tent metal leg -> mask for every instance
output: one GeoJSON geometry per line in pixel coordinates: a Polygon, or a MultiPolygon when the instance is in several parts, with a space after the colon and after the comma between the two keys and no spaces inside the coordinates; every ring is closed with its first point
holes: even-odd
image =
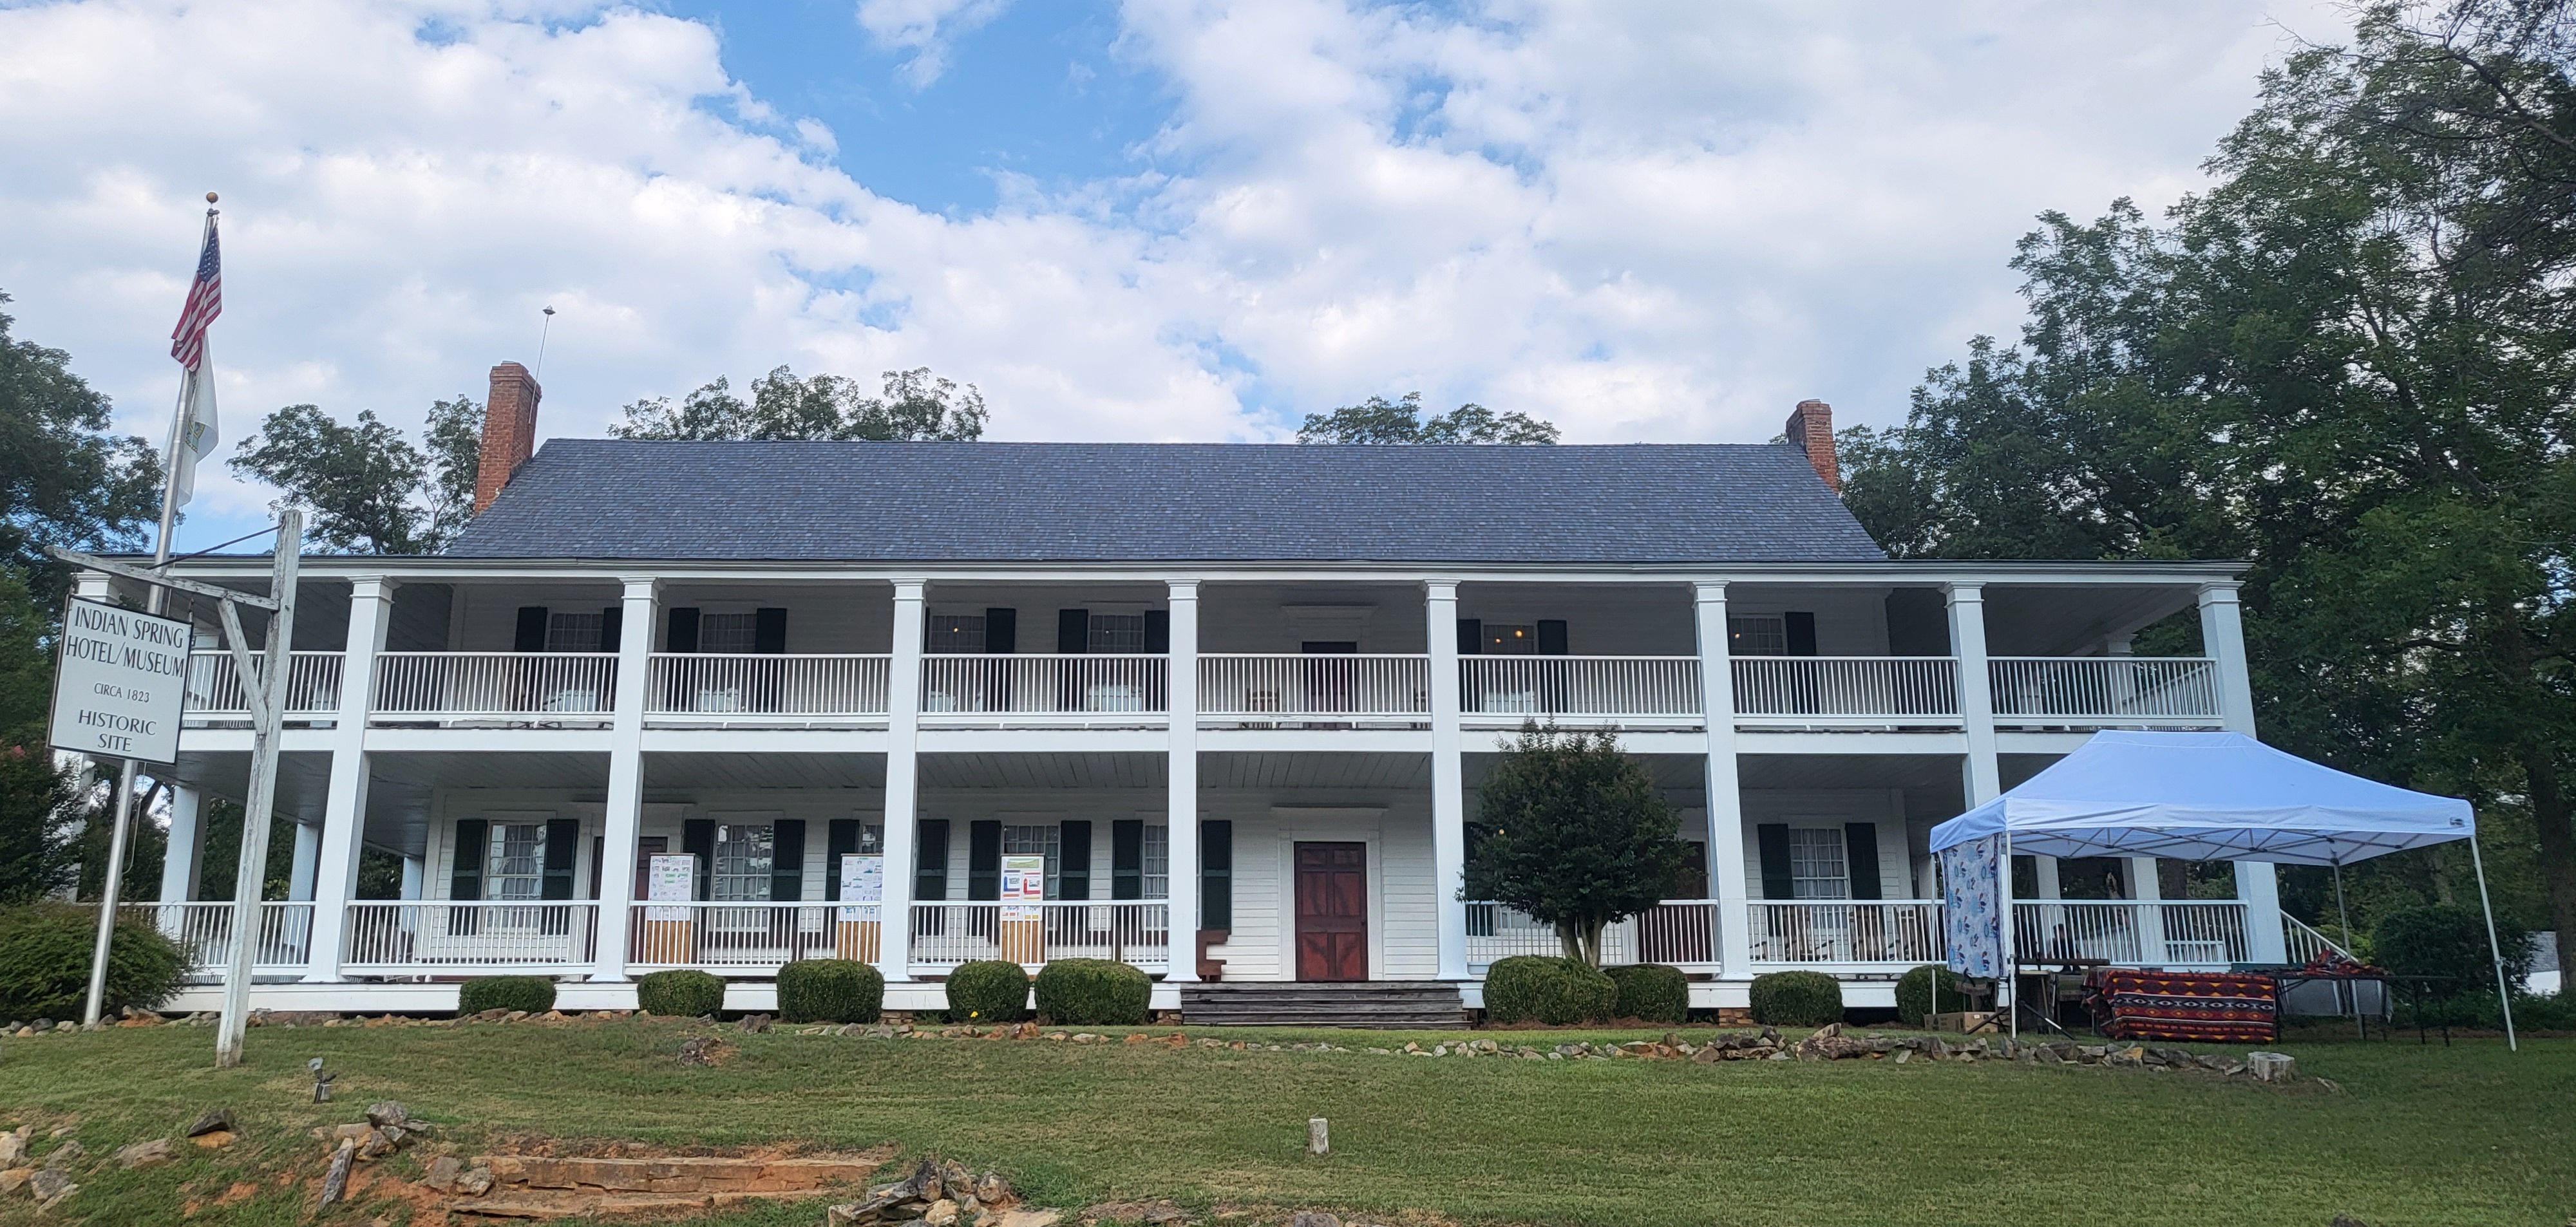
{"type": "Polygon", "coordinates": [[[2519,1051],[2511,1012],[2509,996],[2486,880],[2483,871],[2482,857],[2476,837],[2473,833],[2470,838],[2473,860],[2481,898],[2481,903],[2489,938],[2491,958],[2495,972],[2502,1017],[2507,1036],[2509,1051],[2519,1051]]]}

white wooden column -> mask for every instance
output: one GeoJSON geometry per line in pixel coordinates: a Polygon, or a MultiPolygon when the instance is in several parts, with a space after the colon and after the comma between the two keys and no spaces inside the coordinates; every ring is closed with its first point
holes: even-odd
{"type": "Polygon", "coordinates": [[[1178,580],[1168,583],[1168,686],[1169,740],[1167,773],[1167,898],[1168,982],[1196,981],[1197,935],[1199,930],[1198,779],[1198,582],[1178,580]]]}
{"type": "Polygon", "coordinates": [[[1425,592],[1432,771],[1433,882],[1436,910],[1436,975],[1443,980],[1468,979],[1465,903],[1462,898],[1465,845],[1463,775],[1457,585],[1456,581],[1426,581],[1425,592]]]}
{"type": "Polygon", "coordinates": [[[1968,807],[1973,808],[1989,801],[2002,792],[1981,586],[1974,584],[1953,584],[1948,587],[1948,618],[1957,679],[1956,687],[1967,748],[1965,779],[1968,807]]]}
{"type": "Polygon", "coordinates": [[[888,983],[910,981],[909,956],[912,894],[915,874],[918,797],[917,749],[921,684],[921,660],[924,649],[926,582],[917,580],[897,580],[894,588],[884,800],[884,864],[879,934],[879,971],[888,983]]]}
{"type": "Polygon", "coordinates": [[[2125,857],[2131,897],[2138,902],[2138,918],[2142,958],[2161,963],[2169,963],[2165,948],[2165,935],[2161,902],[2161,884],[2158,874],[2158,859],[2153,857],[2125,857]]]}
{"type": "Polygon", "coordinates": [[[1694,605],[1706,742],[1705,759],[1705,811],[1708,823],[1707,870],[1717,914],[1717,945],[1723,977],[1748,980],[1751,975],[1750,915],[1733,698],[1726,584],[1711,582],[1694,586],[1694,605]]]}
{"type": "Polygon", "coordinates": [[[401,858],[401,873],[399,897],[405,901],[423,899],[425,872],[425,856],[407,855],[401,858]]]}
{"type": "MultiPolygon", "coordinates": [[[[287,899],[296,902],[311,902],[314,898],[316,870],[319,858],[320,828],[312,824],[291,821],[293,829],[293,845],[287,899]]],[[[318,938],[321,926],[317,923],[316,932],[318,938]]]]}
{"type": "MultiPolygon", "coordinates": [[[[2198,594],[2204,654],[2215,662],[2223,722],[2226,730],[2252,736],[2255,732],[2254,709],[2237,584],[2206,584],[2198,594]]],[[[2238,897],[2245,909],[2247,960],[2256,963],[2286,962],[2286,942],[2281,921],[2276,869],[2272,863],[2240,860],[2234,863],[2238,897]]]]}
{"type": "Polygon", "coordinates": [[[299,823],[296,844],[298,880],[306,880],[307,835],[318,836],[308,888],[293,895],[314,901],[311,958],[304,978],[309,981],[338,981],[348,906],[354,895],[363,840],[370,776],[366,749],[375,664],[387,641],[394,584],[380,575],[353,578],[341,669],[324,818],[319,830],[299,823]]]}
{"type": "Polygon", "coordinates": [[[196,786],[172,783],[169,828],[159,895],[160,902],[171,903],[192,901],[200,883],[203,845],[202,818],[202,792],[196,786]]]}
{"type": "Polygon", "coordinates": [[[599,897],[592,981],[625,982],[630,943],[643,791],[641,751],[645,710],[650,690],[650,662],[656,634],[659,580],[633,576],[622,581],[608,779],[603,808],[599,897]]]}

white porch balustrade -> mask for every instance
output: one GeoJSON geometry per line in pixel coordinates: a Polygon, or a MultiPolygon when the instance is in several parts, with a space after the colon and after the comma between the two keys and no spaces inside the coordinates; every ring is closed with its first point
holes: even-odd
{"type": "Polygon", "coordinates": [[[887,712],[890,657],[881,655],[762,654],[655,654],[651,659],[651,680],[646,693],[646,711],[657,718],[686,717],[686,722],[716,724],[751,722],[762,716],[833,717],[883,717],[887,712]]]}
{"type": "Polygon", "coordinates": [[[1395,654],[1204,654],[1199,657],[1199,705],[1201,716],[1227,721],[1258,722],[1316,720],[1384,720],[1419,721],[1429,713],[1427,656],[1395,654]]]}
{"type": "MultiPolygon", "coordinates": [[[[1668,900],[1607,928],[1603,935],[1602,961],[1606,966],[1651,963],[1691,967],[1715,967],[1717,906],[1714,900],[1668,900]]],[[[1502,903],[1473,901],[1466,904],[1468,957],[1471,967],[1482,968],[1503,958],[1528,955],[1557,957],[1565,953],[1554,928],[1502,903]]]]}
{"type": "Polygon", "coordinates": [[[1785,718],[1800,724],[1871,723],[1920,718],[1954,722],[1959,712],[1956,661],[1949,657],[1774,657],[1742,656],[1731,658],[1737,716],[1785,718]]]}
{"type": "Polygon", "coordinates": [[[604,719],[613,708],[617,655],[608,653],[387,652],[377,655],[373,713],[446,719],[499,716],[596,716],[604,719]]]}
{"type": "Polygon", "coordinates": [[[1794,964],[1899,963],[1909,965],[1938,961],[1946,956],[1941,927],[1941,904],[1937,901],[1764,900],[1750,904],[1752,958],[1757,963],[1794,964]]]}
{"type": "Polygon", "coordinates": [[[556,971],[593,962],[598,904],[594,901],[447,902],[443,901],[359,902],[347,905],[343,971],[356,974],[433,974],[447,969],[556,971]]]}
{"type": "Polygon", "coordinates": [[[2011,657],[1990,659],[1994,711],[1999,722],[2021,724],[2040,723],[2085,726],[2106,724],[2216,726],[2222,717],[2215,661],[2197,658],[2110,657],[2070,658],[2011,657]]]}
{"type": "MultiPolygon", "coordinates": [[[[179,946],[188,958],[190,977],[221,976],[230,965],[235,905],[229,901],[121,904],[120,914],[150,923],[179,946]]],[[[314,906],[308,902],[273,901],[261,904],[258,943],[253,953],[254,969],[302,969],[309,960],[314,906]]]]}
{"type": "Polygon", "coordinates": [[[1167,969],[1170,959],[1167,904],[1163,900],[1095,901],[1048,901],[1037,905],[985,901],[917,903],[911,909],[910,959],[914,968],[946,969],[972,961],[994,960],[1013,961],[1033,969],[1053,959],[1090,958],[1123,962],[1149,971],[1167,969]]]}
{"type": "MultiPolygon", "coordinates": [[[[188,717],[225,716],[248,718],[248,704],[231,655],[221,651],[198,651],[191,654],[186,707],[188,717]]],[[[297,651],[290,655],[286,712],[298,714],[333,712],[338,707],[343,653],[336,651],[297,651]]]]}
{"type": "Polygon", "coordinates": [[[1101,723],[1167,712],[1169,658],[1158,654],[1084,655],[925,655],[921,660],[921,713],[924,720],[984,723],[1011,716],[1061,717],[1077,723],[1101,723]]]}
{"type": "Polygon", "coordinates": [[[1462,658],[1461,709],[1467,717],[1502,717],[1511,724],[1528,717],[1571,717],[1587,723],[1674,723],[1701,715],[1699,663],[1696,657],[1603,656],[1480,656],[1462,658]]]}
{"type": "Polygon", "coordinates": [[[874,960],[877,956],[878,906],[809,902],[744,902],[634,905],[630,915],[627,962],[631,969],[689,967],[725,971],[768,971],[789,962],[817,959],[874,960]]]}
{"type": "Polygon", "coordinates": [[[2235,900],[2170,902],[2115,900],[2025,900],[2015,905],[2015,955],[2025,963],[2059,959],[2096,959],[2124,965],[2167,966],[2222,966],[2248,960],[2244,903],[2235,900]]]}

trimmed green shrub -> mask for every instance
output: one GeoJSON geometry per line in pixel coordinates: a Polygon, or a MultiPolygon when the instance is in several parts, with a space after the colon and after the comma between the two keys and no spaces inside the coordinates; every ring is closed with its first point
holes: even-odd
{"type": "Polygon", "coordinates": [[[885,985],[880,973],[870,964],[849,960],[832,959],[791,961],[780,968],[776,981],[777,1001],[781,1018],[786,1022],[873,1023],[880,1018],[885,985]]]}
{"type": "MultiPolygon", "coordinates": [[[[2429,905],[2399,909],[2381,917],[2370,933],[2374,961],[2400,975],[2442,977],[2441,981],[2425,986],[2425,996],[2435,999],[2494,995],[2496,971],[2490,952],[2485,918],[2479,910],[2452,905],[2429,905]]],[[[2519,986],[2526,976],[2532,953],[2528,932],[2499,921],[2496,934],[2508,983],[2519,986]]]]}
{"type": "Polygon", "coordinates": [[[1619,987],[1609,976],[1579,960],[1546,956],[1516,956],[1497,961],[1489,967],[1483,989],[1487,1019],[1499,1023],[1532,1021],[1560,1027],[1596,1021],[1608,1017],[1619,997],[1619,987]]]}
{"type": "Polygon", "coordinates": [[[713,974],[698,970],[678,969],[656,972],[640,977],[636,982],[638,1006],[643,1013],[657,1016],[694,1017],[715,1014],[723,1008],[724,981],[713,974]]]}
{"type": "Polygon", "coordinates": [[[468,1015],[494,1009],[538,1014],[553,1010],[556,994],[552,980],[532,976],[493,976],[467,980],[459,988],[459,1013],[468,1015]]]}
{"type": "Polygon", "coordinates": [[[1015,1023],[1027,1013],[1031,979],[1019,963],[993,960],[967,962],[952,970],[946,981],[947,1021],[954,1023],[1015,1023]]]}
{"type": "Polygon", "coordinates": [[[1810,971],[1785,971],[1756,976],[1750,984],[1750,1013],[1757,1024],[1813,1027],[1842,1021],[1844,1006],[1839,982],[1828,974],[1810,971]]]}
{"type": "MultiPolygon", "coordinates": [[[[96,909],[55,903],[0,909],[0,1018],[76,1018],[84,1004],[96,932],[96,909]]],[[[103,996],[103,1010],[112,1014],[125,1008],[156,1009],[176,993],[187,970],[188,955],[144,918],[125,915],[114,927],[103,996]]]]}
{"type": "Polygon", "coordinates": [[[1911,969],[1899,978],[1895,987],[1896,1007],[1900,1022],[1909,1027],[1921,1028],[1935,1005],[1933,988],[1937,978],[1938,988],[1938,1005],[1946,1012],[1956,1012],[1965,1008],[1959,977],[1943,964],[1924,964],[1911,969]]]}
{"type": "Polygon", "coordinates": [[[1679,968],[1663,965],[1641,964],[1609,967],[1602,970],[1616,986],[1616,997],[1610,1013],[1612,1017],[1660,1023],[1680,1023],[1686,1021],[1689,1004],[1688,979],[1679,968]]]}
{"type": "Polygon", "coordinates": [[[1036,1010],[1052,1023],[1063,1025],[1141,1025],[1147,1018],[1152,983],[1143,971],[1122,963],[1095,959],[1067,959],[1048,962],[1034,979],[1036,1010]]]}

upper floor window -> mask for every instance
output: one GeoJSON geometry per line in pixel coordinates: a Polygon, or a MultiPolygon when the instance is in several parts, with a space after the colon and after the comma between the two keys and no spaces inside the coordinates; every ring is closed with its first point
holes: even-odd
{"type": "Polygon", "coordinates": [[[554,611],[548,615],[545,651],[563,653],[594,653],[602,650],[604,619],[601,612],[554,611]]]}
{"type": "Polygon", "coordinates": [[[1486,655],[1531,655],[1536,653],[1536,634],[1534,625],[1487,623],[1483,625],[1484,641],[1482,653],[1486,655]]]}
{"type": "Polygon", "coordinates": [[[545,825],[541,823],[513,823],[495,822],[490,825],[488,858],[483,898],[495,900],[535,900],[542,897],[545,825]]]}
{"type": "Polygon", "coordinates": [[[1833,828],[1792,828],[1789,832],[1793,899],[1841,899],[1849,897],[1845,831],[1833,828]]]}
{"type": "Polygon", "coordinates": [[[1789,654],[1785,618],[1779,614],[1766,615],[1730,615],[1728,619],[1730,655],[1757,656],[1777,656],[1789,654]]]}
{"type": "Polygon", "coordinates": [[[985,615],[933,614],[926,618],[926,652],[933,654],[980,654],[985,652],[987,643],[985,615]]]}
{"type": "Polygon", "coordinates": [[[774,862],[774,831],[770,825],[726,824],[715,827],[715,843],[710,884],[710,899],[721,902],[757,902],[769,900],[774,862]]]}
{"type": "Polygon", "coordinates": [[[1145,649],[1145,618],[1143,614],[1116,614],[1093,612],[1089,618],[1086,651],[1090,653],[1142,653],[1145,649]]]}
{"type": "Polygon", "coordinates": [[[757,651],[757,615],[750,611],[724,613],[706,612],[700,617],[699,652],[713,654],[748,654],[757,651]]]}

